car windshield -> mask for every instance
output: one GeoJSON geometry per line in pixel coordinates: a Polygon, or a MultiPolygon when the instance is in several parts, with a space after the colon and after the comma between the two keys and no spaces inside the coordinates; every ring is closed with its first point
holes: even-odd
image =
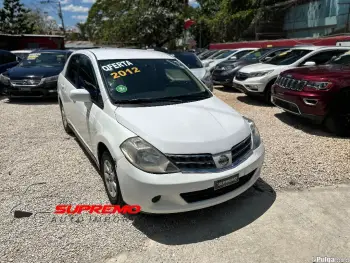
{"type": "Polygon", "coordinates": [[[21,60],[22,58],[22,60],[27,58],[29,54],[29,53],[14,52],[13,53],[13,54],[20,58],[21,60]]]}
{"type": "Polygon", "coordinates": [[[242,57],[242,59],[251,60],[259,60],[260,57],[268,53],[271,49],[258,49],[260,50],[253,51],[249,53],[242,57]]]}
{"type": "Polygon", "coordinates": [[[301,49],[293,49],[282,53],[274,57],[266,63],[276,65],[289,65],[295,62],[306,55],[312,51],[313,50],[301,49]]]}
{"type": "Polygon", "coordinates": [[[103,60],[99,61],[99,66],[106,83],[108,91],[112,99],[116,103],[123,103],[127,104],[134,103],[151,103],[160,101],[179,102],[204,99],[212,96],[205,86],[187,69],[178,61],[174,59],[132,59],[128,60],[103,60]]]}
{"type": "Polygon", "coordinates": [[[346,65],[350,65],[350,51],[347,52],[333,59],[326,64],[346,65]]]}
{"type": "Polygon", "coordinates": [[[236,50],[229,50],[231,51],[227,51],[223,53],[216,57],[214,58],[217,59],[221,59],[226,58],[231,55],[235,53],[236,52],[238,51],[236,50]]]}
{"type": "Polygon", "coordinates": [[[67,53],[63,52],[36,52],[28,54],[28,55],[26,59],[22,61],[19,65],[21,67],[57,67],[61,66],[63,67],[67,59],[67,53]]]}
{"type": "Polygon", "coordinates": [[[222,54],[227,52],[227,50],[222,50],[215,52],[215,53],[208,57],[208,59],[215,59],[222,54]]]}
{"type": "Polygon", "coordinates": [[[200,54],[199,58],[203,60],[207,58],[217,52],[217,50],[210,50],[205,53],[201,54],[200,54]]]}
{"type": "Polygon", "coordinates": [[[173,55],[183,63],[189,68],[191,69],[198,68],[203,68],[203,66],[200,60],[199,60],[195,54],[191,53],[187,52],[189,53],[175,53],[171,55],[173,55]]]}

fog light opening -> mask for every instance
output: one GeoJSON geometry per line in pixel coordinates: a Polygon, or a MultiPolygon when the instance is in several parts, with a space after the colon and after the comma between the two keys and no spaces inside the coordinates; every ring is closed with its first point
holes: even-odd
{"type": "Polygon", "coordinates": [[[161,196],[159,195],[154,197],[153,196],[152,201],[153,203],[157,203],[161,198],[161,196]]]}
{"type": "Polygon", "coordinates": [[[305,104],[309,105],[314,106],[318,103],[318,100],[316,99],[307,99],[305,98],[303,99],[305,104]]]}

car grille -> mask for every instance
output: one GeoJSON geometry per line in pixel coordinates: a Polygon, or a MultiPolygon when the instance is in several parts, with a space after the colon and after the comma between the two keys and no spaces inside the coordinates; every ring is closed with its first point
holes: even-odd
{"type": "Polygon", "coordinates": [[[240,161],[242,157],[243,157],[248,153],[251,151],[252,142],[250,136],[238,144],[234,146],[231,150],[232,158],[232,164],[234,164],[240,161]]]}
{"type": "Polygon", "coordinates": [[[275,84],[276,84],[283,88],[293,90],[299,91],[303,90],[304,87],[307,83],[307,81],[296,80],[296,79],[279,76],[276,81],[275,84]]]}
{"type": "Polygon", "coordinates": [[[20,80],[11,80],[11,84],[15,86],[35,86],[39,85],[39,84],[41,81],[41,79],[22,79],[20,80]]]}
{"type": "Polygon", "coordinates": [[[249,79],[249,74],[247,73],[239,72],[236,74],[236,78],[237,80],[241,80],[242,81],[247,79],[248,77],[249,79]]]}
{"type": "Polygon", "coordinates": [[[192,203],[206,200],[218,197],[231,192],[246,184],[246,183],[250,181],[256,171],[256,169],[248,174],[242,177],[240,177],[238,182],[234,184],[227,186],[217,190],[214,190],[214,187],[198,191],[185,193],[181,193],[180,196],[188,203],[192,203]]]}
{"type": "MultiPolygon", "coordinates": [[[[210,173],[210,170],[216,170],[216,166],[212,154],[199,154],[177,155],[169,154],[167,156],[171,162],[173,162],[180,170],[185,172],[188,171],[198,171],[203,170],[210,173]]],[[[251,135],[241,142],[231,148],[232,160],[232,165],[236,165],[240,163],[243,157],[247,156],[247,155],[251,150],[251,146],[252,144],[251,139],[251,135]]]]}

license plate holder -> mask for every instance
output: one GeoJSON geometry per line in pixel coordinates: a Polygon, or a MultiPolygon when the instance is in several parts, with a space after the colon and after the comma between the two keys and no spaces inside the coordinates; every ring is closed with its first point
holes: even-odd
{"type": "Polygon", "coordinates": [[[215,181],[214,182],[214,190],[218,190],[228,186],[231,185],[235,184],[239,182],[239,174],[236,174],[229,177],[226,177],[226,178],[215,181]]]}
{"type": "Polygon", "coordinates": [[[18,90],[23,91],[31,91],[31,88],[29,87],[22,87],[18,90]]]}

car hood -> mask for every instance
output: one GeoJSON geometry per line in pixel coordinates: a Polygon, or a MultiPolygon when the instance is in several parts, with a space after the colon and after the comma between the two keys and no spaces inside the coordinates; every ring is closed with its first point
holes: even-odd
{"type": "Polygon", "coordinates": [[[195,102],[153,107],[118,107],[115,111],[116,118],[119,123],[153,145],[163,153],[172,154],[181,154],[208,153],[215,154],[230,150],[233,146],[249,136],[250,132],[249,126],[242,116],[225,103],[214,96],[211,98],[195,102]]]}
{"type": "Polygon", "coordinates": [[[313,78],[341,78],[345,76],[350,74],[350,66],[340,65],[321,65],[323,66],[297,68],[285,71],[282,75],[287,76],[285,75],[290,75],[291,77],[298,78],[312,79],[313,78]]]}
{"type": "Polygon", "coordinates": [[[194,68],[189,70],[191,70],[191,71],[197,78],[202,79],[203,79],[203,78],[205,75],[207,70],[204,68],[194,68]]]}
{"type": "Polygon", "coordinates": [[[277,65],[275,65],[263,63],[258,63],[256,64],[248,65],[241,69],[241,72],[248,73],[261,71],[265,71],[272,70],[281,69],[289,66],[281,65],[283,66],[277,65]]]}
{"type": "Polygon", "coordinates": [[[42,78],[59,75],[59,74],[63,69],[63,67],[22,67],[16,66],[16,67],[9,69],[7,73],[10,79],[32,78],[42,78]]]}
{"type": "Polygon", "coordinates": [[[218,64],[217,66],[220,67],[230,66],[232,68],[241,67],[247,65],[258,63],[257,61],[247,60],[239,60],[234,62],[232,61],[227,60],[229,61],[224,61],[218,64]]]}

